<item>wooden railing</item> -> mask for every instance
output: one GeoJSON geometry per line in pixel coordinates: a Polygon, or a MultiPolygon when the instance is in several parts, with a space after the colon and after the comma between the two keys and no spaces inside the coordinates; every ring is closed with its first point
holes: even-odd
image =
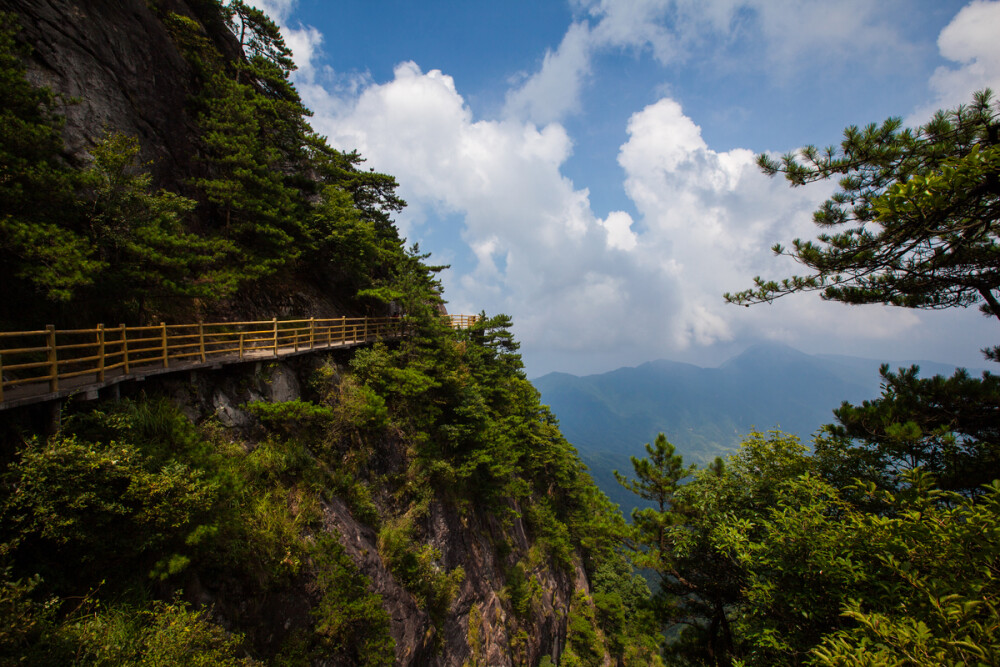
{"type": "MultiPolygon", "coordinates": [[[[406,318],[374,317],[341,317],[289,320],[180,324],[128,327],[123,324],[116,327],[98,326],[92,329],[57,329],[50,324],[43,330],[0,333],[0,404],[4,401],[5,391],[24,385],[47,384],[48,393],[60,392],[60,382],[90,375],[93,384],[103,384],[110,375],[121,376],[140,375],[153,369],[166,369],[223,360],[232,361],[283,356],[304,351],[398,337],[405,334],[406,318]]],[[[449,315],[445,317],[453,328],[466,328],[476,321],[476,316],[449,315]]]]}

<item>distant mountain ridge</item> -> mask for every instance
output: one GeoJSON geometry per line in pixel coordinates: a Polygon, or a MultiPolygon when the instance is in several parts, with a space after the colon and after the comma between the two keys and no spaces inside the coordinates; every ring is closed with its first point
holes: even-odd
{"type": "MultiPolygon", "coordinates": [[[[625,508],[631,506],[631,494],[622,494],[610,471],[632,472],[628,456],[644,456],[643,444],[652,441],[662,431],[688,462],[704,463],[736,448],[742,436],[754,428],[761,430],[779,428],[807,440],[824,424],[834,421],[832,410],[845,401],[856,403],[880,394],[879,360],[837,355],[809,355],[783,344],[755,344],[739,355],[712,369],[681,362],[660,360],[584,377],[554,372],[531,381],[558,418],[564,436],[577,447],[601,488],[625,508]]],[[[892,368],[919,365],[923,376],[954,373],[954,366],[928,361],[888,362],[892,368]]]]}

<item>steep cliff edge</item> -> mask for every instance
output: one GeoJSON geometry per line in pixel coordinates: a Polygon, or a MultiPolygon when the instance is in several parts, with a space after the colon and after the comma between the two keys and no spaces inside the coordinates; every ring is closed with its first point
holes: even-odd
{"type": "Polygon", "coordinates": [[[18,410],[0,411],[0,664],[182,664],[194,654],[206,665],[489,665],[656,665],[658,634],[647,606],[648,590],[619,551],[625,522],[596,487],[526,378],[506,316],[485,318],[458,332],[442,322],[440,285],[415,249],[406,251],[390,216],[402,207],[392,177],[359,169],[360,155],[333,150],[312,132],[288,74],[292,67],[275,24],[241,1],[185,0],[18,3],[0,0],[0,112],[0,219],[0,327],[23,331],[38,325],[206,318],[234,319],[392,309],[405,325],[405,338],[358,349],[353,355],[167,376],[124,391],[123,400],[68,405],[56,433],[42,433],[18,410]],[[236,24],[268,43],[272,58],[248,54],[231,32],[236,24]]]}
{"type": "Polygon", "coordinates": [[[198,89],[193,68],[182,55],[160,17],[169,11],[196,18],[217,47],[235,58],[239,51],[221,21],[217,10],[205,6],[213,3],[166,0],[156,3],[156,12],[148,2],[101,0],[82,2],[0,0],[0,10],[17,14],[21,30],[20,39],[32,49],[26,62],[29,80],[64,97],[60,112],[67,119],[62,132],[67,156],[76,163],[89,162],[89,152],[107,130],[122,132],[139,140],[141,162],[150,164],[156,186],[181,191],[185,180],[195,173],[197,123],[191,112],[191,97],[198,89]]]}
{"type": "MultiPolygon", "coordinates": [[[[369,488],[373,480],[404,476],[413,445],[397,434],[374,439],[364,471],[351,479],[352,484],[362,481],[371,491],[376,512],[361,520],[347,499],[332,495],[318,502],[322,518],[314,528],[336,535],[358,570],[368,578],[388,615],[397,665],[536,665],[545,656],[554,656],[556,665],[566,642],[568,614],[575,591],[592,592],[581,560],[576,555],[569,570],[554,566],[521,516],[516,503],[510,506],[517,516],[502,520],[492,513],[441,490],[414,514],[413,537],[420,545],[436,550],[433,567],[442,571],[464,573],[437,620],[387,566],[385,546],[380,550],[378,524],[393,521],[400,507],[398,487],[369,488]],[[524,572],[533,589],[520,614],[512,606],[509,574],[531,558],[531,567],[524,572]],[[470,620],[478,637],[470,646],[470,620]]],[[[307,389],[319,374],[342,381],[351,373],[332,359],[318,359],[261,365],[223,374],[205,374],[164,383],[158,390],[194,422],[213,425],[217,434],[238,443],[248,453],[269,437],[265,426],[244,407],[256,401],[279,404],[316,398],[307,389]]],[[[266,646],[279,647],[291,634],[309,629],[313,618],[302,612],[312,606],[310,583],[300,581],[275,597],[282,601],[246,605],[254,594],[246,589],[236,596],[229,585],[199,581],[198,599],[241,628],[254,627],[266,646]]],[[[347,449],[343,454],[350,459],[360,453],[347,449]]]]}
{"type": "Polygon", "coordinates": [[[57,665],[70,658],[118,665],[144,656],[170,662],[195,650],[220,664],[469,666],[657,664],[655,628],[644,605],[649,592],[617,550],[623,520],[595,486],[521,372],[504,317],[478,323],[469,330],[447,333],[431,320],[436,336],[389,346],[380,343],[341,357],[304,356],[293,362],[258,363],[144,381],[113,402],[67,406],[59,432],[42,442],[18,427],[16,411],[2,413],[6,461],[0,503],[0,581],[5,601],[0,616],[10,630],[0,634],[0,659],[57,665]]]}

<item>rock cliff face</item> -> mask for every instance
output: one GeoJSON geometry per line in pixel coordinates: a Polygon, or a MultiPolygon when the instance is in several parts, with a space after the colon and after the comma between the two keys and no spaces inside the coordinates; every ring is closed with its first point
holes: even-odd
{"type": "MultiPolygon", "coordinates": [[[[536,665],[548,655],[557,665],[567,643],[568,616],[577,591],[590,592],[580,556],[557,565],[522,521],[520,509],[511,499],[487,510],[456,499],[439,489],[419,503],[402,493],[415,447],[391,429],[362,443],[366,485],[378,521],[405,519],[411,557],[418,552],[422,568],[430,557],[430,579],[443,572],[453,587],[435,607],[419,597],[388,561],[381,531],[335,488],[320,491],[319,519],[295,534],[294,539],[335,538],[381,600],[395,645],[396,664],[417,666],[536,665]],[[512,602],[511,571],[526,588],[512,602]]],[[[0,0],[0,10],[17,14],[22,28],[19,38],[31,47],[28,78],[64,97],[66,160],[80,164],[89,161],[88,150],[108,130],[137,137],[156,186],[183,193],[198,168],[195,137],[198,129],[188,106],[196,84],[195,72],[181,54],[162,19],[173,12],[199,23],[203,33],[223,54],[239,57],[238,47],[222,21],[215,0],[0,0]]],[[[188,418],[247,454],[270,435],[261,435],[262,424],[246,409],[247,402],[294,402],[308,392],[309,379],[321,360],[307,355],[289,363],[230,368],[182,378],[166,377],[145,383],[152,394],[164,393],[188,418]]],[[[184,585],[184,600],[203,606],[221,626],[246,634],[247,643],[261,656],[273,655],[316,624],[315,607],[322,594],[311,566],[296,564],[278,586],[255,588],[221,568],[214,574],[191,575],[184,585]]],[[[293,312],[309,312],[309,304],[331,304],[329,294],[303,293],[293,312]]],[[[229,313],[237,320],[262,314],[242,302],[229,313]]],[[[287,310],[271,293],[267,317],[287,310]]],[[[295,479],[282,505],[295,504],[295,479]]],[[[336,664],[323,657],[312,664],[336,664]]],[[[272,290],[280,297],[283,284],[272,290]]]]}
{"type": "Polygon", "coordinates": [[[75,161],[86,161],[88,148],[108,129],[139,138],[142,162],[148,162],[156,185],[177,191],[194,171],[193,154],[194,122],[187,112],[192,83],[192,69],[179,52],[159,16],[172,11],[199,21],[214,44],[224,53],[235,54],[237,48],[215,11],[205,11],[206,1],[162,0],[150,4],[142,0],[89,0],[82,2],[59,0],[0,0],[0,10],[18,14],[22,28],[21,39],[32,47],[28,78],[62,96],[66,123],[63,134],[68,158],[75,161]]]}
{"type": "MultiPolygon", "coordinates": [[[[58,97],[57,111],[65,120],[62,132],[65,159],[76,168],[91,164],[90,149],[110,131],[137,138],[140,151],[137,161],[151,175],[154,189],[163,189],[202,201],[192,181],[208,175],[204,161],[199,159],[198,124],[191,100],[199,91],[198,77],[173,38],[163,18],[176,14],[195,22],[201,33],[227,60],[242,57],[238,44],[220,16],[218,3],[213,0],[13,0],[0,0],[0,11],[17,15],[20,32],[17,38],[29,47],[26,75],[31,83],[48,88],[58,97]]],[[[331,291],[326,280],[291,276],[284,282],[273,282],[266,292],[240,293],[204,306],[199,315],[207,319],[256,319],[308,312],[354,314],[357,309],[343,304],[353,296],[331,291]]],[[[206,226],[204,205],[196,209],[189,221],[192,232],[206,226]]]]}
{"type": "MultiPolygon", "coordinates": [[[[537,665],[544,656],[550,656],[557,665],[567,637],[567,615],[575,591],[590,592],[584,569],[577,562],[572,575],[553,569],[545,559],[539,559],[526,574],[539,584],[528,614],[517,617],[511,607],[508,579],[510,569],[532,551],[533,541],[520,517],[503,524],[493,515],[468,506],[460,509],[439,500],[432,501],[415,528],[419,541],[437,549],[441,556],[436,565],[446,572],[461,568],[466,574],[444,617],[437,625],[418,601],[395,577],[380,554],[376,529],[355,517],[346,501],[335,496],[323,503],[323,526],[337,537],[361,572],[371,580],[371,590],[379,594],[390,619],[390,632],[396,643],[396,665],[458,667],[467,664],[498,666],[537,665]],[[470,640],[470,623],[477,626],[478,639],[470,640]]],[[[317,357],[305,357],[293,362],[250,365],[145,383],[147,389],[167,395],[193,422],[217,421],[230,438],[252,448],[256,419],[241,407],[251,401],[282,402],[304,398],[302,389],[322,360],[317,357]]],[[[293,632],[309,627],[312,584],[305,575],[292,587],[271,592],[266,599],[250,604],[235,581],[199,581],[188,596],[213,609],[220,620],[242,627],[257,626],[258,635],[249,637],[260,646],[278,646],[293,632]]],[[[383,438],[373,454],[373,477],[393,472],[405,461],[407,442],[383,438]]],[[[375,498],[376,504],[388,510],[394,501],[386,490],[375,498]]]]}

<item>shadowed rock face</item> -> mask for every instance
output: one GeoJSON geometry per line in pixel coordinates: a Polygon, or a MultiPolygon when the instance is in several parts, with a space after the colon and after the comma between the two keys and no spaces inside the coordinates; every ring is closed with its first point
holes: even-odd
{"type": "MultiPolygon", "coordinates": [[[[322,502],[323,525],[337,537],[358,569],[368,577],[390,619],[390,633],[396,643],[396,665],[400,667],[460,667],[474,657],[482,664],[500,667],[537,664],[543,656],[560,656],[567,640],[567,614],[575,590],[591,591],[580,562],[570,574],[539,563],[528,572],[539,584],[538,598],[529,615],[515,623],[508,593],[504,590],[508,570],[531,549],[535,541],[519,517],[506,523],[474,506],[461,510],[441,500],[430,501],[426,514],[414,524],[421,543],[433,546],[441,555],[438,565],[449,571],[461,567],[466,574],[438,629],[414,597],[394,576],[379,554],[377,530],[353,516],[348,504],[337,496],[322,502]],[[474,606],[478,608],[481,620],[479,650],[472,656],[467,636],[474,606]]],[[[177,404],[187,416],[197,423],[216,416],[237,441],[251,433],[255,419],[242,409],[248,401],[302,399],[300,392],[321,359],[310,356],[263,365],[231,366],[181,379],[170,375],[143,381],[144,390],[161,393],[177,404]]],[[[276,648],[292,632],[310,627],[311,575],[305,573],[289,586],[270,591],[263,599],[243,591],[237,578],[198,582],[197,589],[187,591],[190,598],[213,609],[216,618],[244,629],[260,647],[276,648]]],[[[405,466],[407,443],[395,438],[383,438],[373,448],[371,465],[374,473],[398,475],[405,466]]],[[[374,501],[382,506],[394,505],[391,490],[374,487],[374,501]]]]}
{"type": "MultiPolygon", "coordinates": [[[[196,74],[177,48],[161,18],[172,11],[200,22],[207,36],[225,56],[238,56],[238,46],[220,20],[214,0],[0,0],[0,10],[18,14],[22,28],[20,38],[33,49],[28,62],[29,79],[63,96],[65,158],[79,164],[89,160],[88,149],[109,130],[137,137],[156,186],[185,194],[185,182],[198,175],[195,149],[196,124],[188,103],[196,90],[196,74]]],[[[439,566],[450,571],[461,566],[466,575],[438,631],[414,598],[394,577],[379,556],[376,530],[355,518],[343,500],[333,497],[322,505],[325,527],[336,534],[361,572],[368,576],[389,615],[398,665],[459,667],[471,656],[467,639],[473,606],[481,615],[480,665],[537,664],[543,655],[559,656],[566,641],[566,614],[575,590],[590,588],[579,564],[572,576],[540,563],[529,572],[540,583],[539,599],[530,616],[518,623],[526,638],[510,637],[512,607],[504,590],[508,571],[535,543],[519,519],[506,524],[476,507],[462,511],[442,501],[434,501],[417,527],[422,543],[433,545],[441,554],[439,566]]],[[[171,378],[143,383],[150,390],[156,384],[194,422],[212,419],[237,432],[251,428],[254,420],[241,408],[245,402],[259,400],[295,400],[314,369],[305,361],[192,375],[186,380],[171,378]]],[[[258,647],[275,648],[290,632],[308,627],[315,590],[307,575],[287,586],[250,601],[237,577],[192,583],[186,597],[209,608],[224,625],[242,627],[258,647]]],[[[330,307],[305,308],[300,301],[321,302],[330,296],[311,292],[287,303],[272,295],[261,296],[260,312],[344,312],[330,307]]],[[[375,454],[388,471],[404,464],[407,444],[386,439],[375,454]]],[[[246,319],[257,310],[243,303],[232,319],[246,319]]],[[[388,497],[377,500],[388,507],[393,501],[388,497]]]]}
{"type": "Polygon", "coordinates": [[[192,174],[195,132],[193,120],[187,110],[189,97],[193,92],[193,70],[183,58],[157,14],[175,12],[195,19],[204,26],[208,37],[225,53],[235,54],[237,47],[220,21],[204,21],[203,1],[163,0],[148,4],[143,0],[0,0],[0,10],[18,14],[22,29],[20,38],[32,47],[27,74],[33,83],[46,86],[64,98],[60,109],[66,118],[64,136],[67,158],[78,163],[88,160],[87,151],[106,131],[118,131],[139,138],[142,162],[148,162],[156,185],[180,192],[183,180],[192,174]]]}

